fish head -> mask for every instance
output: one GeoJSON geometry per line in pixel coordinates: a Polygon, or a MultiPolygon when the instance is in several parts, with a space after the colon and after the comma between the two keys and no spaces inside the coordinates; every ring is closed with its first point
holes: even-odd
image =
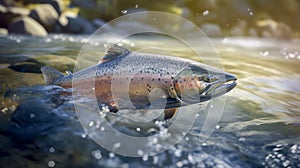
{"type": "Polygon", "coordinates": [[[184,103],[188,104],[192,104],[207,101],[211,99],[222,95],[228,92],[233,89],[236,85],[237,78],[233,75],[217,69],[207,66],[195,66],[197,67],[192,66],[192,68],[188,68],[181,71],[174,79],[175,92],[176,92],[178,98],[184,103]]]}

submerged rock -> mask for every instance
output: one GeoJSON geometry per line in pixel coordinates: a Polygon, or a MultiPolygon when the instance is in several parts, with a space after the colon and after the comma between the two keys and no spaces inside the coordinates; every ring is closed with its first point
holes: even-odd
{"type": "Polygon", "coordinates": [[[36,73],[41,73],[41,72],[40,68],[43,66],[35,63],[29,62],[23,62],[21,63],[17,63],[9,66],[9,68],[19,72],[23,72],[36,73]]]}
{"type": "Polygon", "coordinates": [[[53,5],[45,4],[44,5],[40,5],[36,8],[31,11],[29,15],[32,18],[38,22],[48,31],[52,31],[58,20],[58,14],[52,6],[53,5]]]}
{"type": "Polygon", "coordinates": [[[18,17],[9,25],[8,29],[10,33],[14,33],[27,35],[40,36],[45,36],[47,35],[47,31],[38,23],[36,21],[29,17],[18,17]]]}
{"type": "Polygon", "coordinates": [[[37,66],[50,66],[62,72],[67,71],[67,70],[72,71],[74,67],[75,63],[75,60],[71,58],[63,56],[51,55],[42,55],[40,56],[34,56],[33,59],[37,62],[38,62],[37,66]]]}

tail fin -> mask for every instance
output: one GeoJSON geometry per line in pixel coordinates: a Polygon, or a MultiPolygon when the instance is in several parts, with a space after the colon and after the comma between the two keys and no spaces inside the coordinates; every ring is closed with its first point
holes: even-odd
{"type": "Polygon", "coordinates": [[[65,76],[62,73],[53,68],[47,66],[43,66],[41,69],[46,85],[49,85],[54,83],[56,79],[57,80],[59,78],[65,76]]]}

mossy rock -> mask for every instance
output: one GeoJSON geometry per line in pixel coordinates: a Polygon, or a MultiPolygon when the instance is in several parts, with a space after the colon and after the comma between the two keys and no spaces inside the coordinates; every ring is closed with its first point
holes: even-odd
{"type": "Polygon", "coordinates": [[[36,56],[32,58],[35,60],[40,64],[38,65],[45,66],[49,66],[54,68],[62,72],[69,71],[73,71],[74,66],[75,64],[75,60],[71,58],[65,56],[51,55],[43,55],[39,56],[36,56]]]}

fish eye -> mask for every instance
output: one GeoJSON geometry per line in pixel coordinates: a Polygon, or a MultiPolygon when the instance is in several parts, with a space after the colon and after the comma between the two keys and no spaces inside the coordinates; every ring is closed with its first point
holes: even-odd
{"type": "Polygon", "coordinates": [[[205,82],[210,83],[217,80],[214,76],[210,75],[205,76],[199,77],[199,80],[201,80],[205,82]]]}

